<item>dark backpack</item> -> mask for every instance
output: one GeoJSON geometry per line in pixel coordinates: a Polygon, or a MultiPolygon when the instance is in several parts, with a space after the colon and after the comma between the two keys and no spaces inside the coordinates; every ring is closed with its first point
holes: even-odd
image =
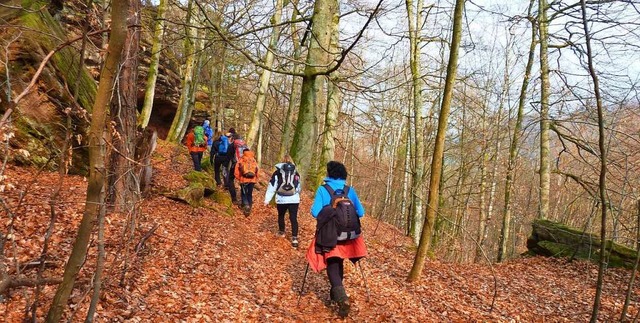
{"type": "Polygon", "coordinates": [[[291,196],[296,194],[296,188],[299,183],[299,177],[296,173],[295,165],[289,163],[285,163],[278,171],[279,183],[280,183],[276,191],[277,194],[283,196],[291,196]]]}
{"type": "Polygon", "coordinates": [[[353,203],[348,197],[350,186],[345,185],[343,189],[339,189],[335,191],[327,184],[324,184],[325,189],[329,192],[331,199],[330,205],[332,206],[335,211],[335,216],[337,232],[337,240],[339,241],[352,240],[358,238],[361,233],[361,227],[360,220],[353,203]]]}
{"type": "Polygon", "coordinates": [[[220,137],[220,141],[218,145],[218,153],[219,155],[223,155],[227,154],[228,149],[229,145],[229,141],[227,137],[223,135],[220,137]]]}

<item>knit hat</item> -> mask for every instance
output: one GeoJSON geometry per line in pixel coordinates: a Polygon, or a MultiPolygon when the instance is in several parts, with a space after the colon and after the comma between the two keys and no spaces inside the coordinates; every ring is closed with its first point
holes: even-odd
{"type": "Polygon", "coordinates": [[[234,128],[230,128],[228,132],[232,134],[235,134],[236,132],[234,128]]]}

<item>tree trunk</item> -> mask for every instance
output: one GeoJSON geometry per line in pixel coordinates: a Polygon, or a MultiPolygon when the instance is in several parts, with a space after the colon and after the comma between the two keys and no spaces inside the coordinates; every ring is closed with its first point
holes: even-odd
{"type": "MultiPolygon", "coordinates": [[[[513,134],[509,149],[509,157],[505,182],[504,203],[501,231],[499,241],[497,262],[501,262],[506,254],[508,242],[508,234],[511,221],[511,193],[514,179],[518,148],[521,132],[528,86],[533,65],[535,53],[537,29],[537,24],[532,21],[531,38],[529,53],[519,97],[517,115],[513,134]]],[[[533,4],[532,0],[529,10],[529,17],[531,14],[533,4]]]]}
{"type": "Polygon", "coordinates": [[[315,151],[317,136],[316,126],[318,122],[317,113],[318,109],[317,104],[317,94],[320,90],[319,86],[323,83],[317,73],[326,70],[328,63],[328,53],[326,50],[330,45],[333,25],[332,21],[334,16],[338,9],[338,4],[336,0],[316,0],[314,7],[314,12],[312,18],[312,28],[309,47],[302,85],[301,99],[295,133],[291,150],[292,156],[299,167],[299,172],[302,178],[306,180],[312,164],[312,158],[315,151]]]}
{"type": "Polygon", "coordinates": [[[606,240],[607,213],[608,207],[606,182],[607,164],[607,149],[605,141],[604,110],[599,85],[599,80],[593,59],[593,53],[591,45],[591,37],[588,26],[585,0],[581,0],[582,20],[587,50],[588,70],[592,80],[594,93],[596,100],[598,123],[598,143],[600,155],[600,162],[599,181],[598,185],[601,211],[601,223],[600,234],[601,244],[600,248],[602,252],[600,254],[598,275],[591,322],[597,322],[598,314],[601,301],[602,288],[604,277],[604,273],[607,260],[605,249],[607,247],[606,240]]]}
{"type": "Polygon", "coordinates": [[[176,143],[183,139],[182,138],[183,128],[188,121],[191,107],[189,105],[190,97],[192,92],[194,71],[196,63],[195,47],[194,43],[193,30],[194,29],[191,25],[193,22],[193,0],[189,0],[187,8],[187,15],[185,25],[184,54],[186,58],[183,77],[181,84],[182,89],[176,113],[167,136],[168,141],[176,143]]]}
{"type": "MultiPolygon", "coordinates": [[[[263,69],[262,73],[259,80],[258,91],[256,103],[253,111],[252,118],[249,129],[246,136],[246,141],[249,146],[252,146],[255,142],[261,125],[262,115],[266,102],[266,98],[270,82],[271,75],[271,71],[267,69],[263,69]]],[[[280,25],[283,7],[283,0],[275,0],[275,12],[271,19],[271,22],[273,26],[269,44],[264,61],[264,65],[271,68],[273,65],[275,55],[274,53],[277,49],[278,41],[280,37],[280,25]]]]}
{"type": "Polygon", "coordinates": [[[423,201],[424,183],[423,179],[424,167],[423,155],[424,139],[422,135],[423,126],[422,109],[422,95],[423,83],[421,79],[420,41],[421,37],[420,32],[422,24],[422,8],[423,4],[422,0],[418,0],[415,9],[412,0],[405,1],[408,18],[408,25],[410,45],[410,63],[412,82],[413,118],[413,132],[412,160],[413,170],[411,174],[412,181],[411,207],[410,216],[412,220],[412,229],[411,234],[416,244],[419,240],[420,232],[422,228],[423,216],[423,201]]]}
{"type": "Polygon", "coordinates": [[[163,43],[164,28],[165,22],[164,17],[166,12],[167,0],[160,0],[157,9],[156,22],[152,41],[151,58],[147,78],[147,82],[142,110],[138,118],[138,124],[143,128],[147,127],[152,111],[155,92],[155,89],[161,52],[163,43]]]}
{"type": "Polygon", "coordinates": [[[105,65],[102,70],[92,116],[92,120],[88,134],[90,163],[87,193],[85,209],[73,247],[72,252],[66,265],[62,282],[58,287],[47,316],[46,322],[59,322],[76,278],[85,257],[89,240],[95,219],[104,205],[104,180],[105,168],[104,164],[105,152],[105,129],[107,118],[107,106],[110,102],[112,91],[127,33],[127,21],[129,0],[112,0],[112,15],[111,32],[105,65]]]}
{"type": "MultiPolygon", "coordinates": [[[[278,153],[278,161],[283,160],[285,155],[289,154],[289,150],[291,143],[291,133],[293,121],[293,115],[294,107],[298,102],[300,95],[299,77],[296,76],[292,76],[291,90],[285,118],[283,122],[283,129],[281,143],[278,153]]],[[[301,53],[301,48],[303,44],[300,44],[298,37],[298,29],[296,23],[291,23],[291,39],[294,50],[293,69],[296,73],[300,71],[300,66],[296,62],[300,61],[301,53]]],[[[298,2],[298,0],[291,1],[294,7],[292,10],[291,21],[295,21],[298,17],[298,12],[297,8],[298,2]]]]}
{"type": "MultiPolygon", "coordinates": [[[[337,118],[341,109],[343,101],[343,94],[338,85],[340,78],[339,72],[335,71],[327,81],[327,102],[325,116],[324,129],[322,135],[322,143],[321,152],[317,167],[315,182],[316,186],[321,185],[323,180],[323,174],[326,168],[327,163],[335,158],[336,125],[337,118]]],[[[334,23],[330,51],[335,60],[336,53],[340,51],[338,26],[339,22],[339,15],[337,11],[333,21],[334,23]]]]}
{"type": "Polygon", "coordinates": [[[226,43],[222,43],[220,50],[217,56],[216,62],[213,66],[214,70],[212,73],[211,87],[212,91],[211,95],[212,111],[215,111],[215,130],[224,131],[224,110],[222,97],[224,74],[226,67],[225,61],[226,49],[226,43]]]}
{"type": "Polygon", "coordinates": [[[550,165],[549,156],[550,152],[549,139],[549,95],[550,87],[548,57],[548,32],[547,9],[548,5],[546,0],[539,0],[539,12],[538,17],[540,49],[540,63],[541,85],[540,112],[540,163],[539,176],[540,180],[539,197],[539,218],[544,219],[548,218],[549,205],[550,175],[550,165]]]}
{"type": "Polygon", "coordinates": [[[462,19],[465,0],[456,0],[454,15],[453,29],[450,52],[442,104],[440,111],[431,167],[429,192],[428,197],[428,206],[423,229],[421,234],[420,241],[413,265],[408,277],[408,281],[416,281],[421,275],[427,253],[430,247],[431,237],[439,204],[439,189],[442,170],[442,162],[444,155],[445,140],[448,120],[457,71],[458,55],[462,33],[462,19]]]}
{"type": "MultiPolygon", "coordinates": [[[[110,207],[117,212],[130,212],[139,198],[139,190],[138,181],[135,177],[135,173],[131,171],[135,166],[133,162],[135,156],[136,140],[137,84],[138,52],[140,36],[139,28],[129,27],[122,55],[122,63],[116,89],[115,100],[111,101],[110,111],[111,121],[117,134],[111,138],[112,148],[109,153],[107,202],[110,207]]],[[[128,24],[135,26],[140,25],[140,0],[130,0],[128,24]]]]}

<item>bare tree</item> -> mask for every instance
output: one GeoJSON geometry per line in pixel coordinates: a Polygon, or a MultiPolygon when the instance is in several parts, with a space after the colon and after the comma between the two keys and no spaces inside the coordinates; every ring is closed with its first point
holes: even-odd
{"type": "Polygon", "coordinates": [[[104,66],[102,70],[100,80],[93,110],[91,125],[89,131],[89,140],[90,172],[89,176],[85,209],[71,253],[65,267],[63,282],[59,285],[46,318],[46,322],[59,322],[74,284],[76,278],[85,257],[90,236],[96,218],[104,206],[105,196],[104,186],[106,169],[104,164],[105,154],[105,130],[107,118],[107,107],[110,101],[114,83],[117,76],[117,69],[119,65],[127,33],[127,21],[129,6],[129,0],[112,0],[112,20],[108,51],[104,66]]]}

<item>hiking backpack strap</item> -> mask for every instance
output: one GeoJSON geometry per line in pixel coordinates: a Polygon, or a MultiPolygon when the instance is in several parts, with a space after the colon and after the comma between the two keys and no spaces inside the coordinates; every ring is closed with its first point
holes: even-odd
{"type": "Polygon", "coordinates": [[[329,193],[331,198],[330,205],[332,205],[335,209],[335,205],[334,204],[337,198],[339,198],[340,197],[349,199],[348,198],[349,189],[350,187],[346,185],[344,185],[343,192],[344,190],[344,195],[342,196],[338,196],[336,195],[334,190],[327,184],[325,183],[323,186],[328,192],[329,193]]]}

